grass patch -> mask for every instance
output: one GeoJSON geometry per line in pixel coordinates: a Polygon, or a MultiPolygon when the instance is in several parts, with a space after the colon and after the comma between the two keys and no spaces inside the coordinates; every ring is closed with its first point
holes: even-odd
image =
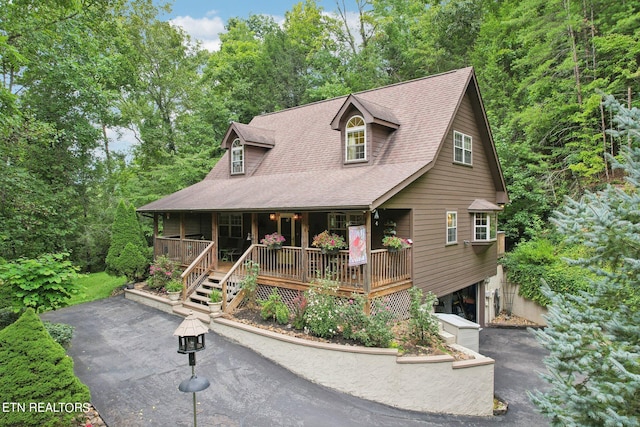
{"type": "Polygon", "coordinates": [[[88,274],[78,279],[76,283],[79,285],[80,293],[72,297],[68,305],[76,305],[82,303],[96,300],[106,298],[112,295],[113,291],[117,288],[121,287],[126,283],[126,279],[124,276],[120,277],[111,276],[103,272],[88,274]]]}

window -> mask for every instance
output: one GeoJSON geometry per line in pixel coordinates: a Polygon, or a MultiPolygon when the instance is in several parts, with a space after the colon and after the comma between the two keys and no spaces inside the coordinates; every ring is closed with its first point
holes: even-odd
{"type": "Polygon", "coordinates": [[[242,226],[242,214],[224,213],[219,214],[218,224],[219,236],[222,237],[230,237],[241,238],[243,237],[242,226]]]}
{"type": "Polygon", "coordinates": [[[446,243],[449,244],[457,243],[457,212],[453,211],[451,212],[447,212],[447,221],[446,230],[447,232],[446,243]]]}
{"type": "Polygon", "coordinates": [[[364,216],[359,213],[339,213],[330,213],[328,217],[328,231],[342,236],[348,239],[348,226],[364,225],[364,216]]]}
{"type": "Polygon", "coordinates": [[[491,241],[496,239],[497,233],[497,215],[494,213],[474,213],[474,241],[491,241]]]}
{"type": "Polygon", "coordinates": [[[363,118],[359,116],[354,116],[347,122],[346,129],[346,144],[345,161],[348,162],[366,160],[366,126],[363,118]]]}
{"type": "Polygon", "coordinates": [[[468,165],[472,165],[472,137],[456,131],[454,131],[454,162],[463,164],[468,165]]]}
{"type": "Polygon", "coordinates": [[[244,173],[244,148],[239,139],[235,139],[232,144],[231,153],[231,174],[240,174],[244,173]]]}

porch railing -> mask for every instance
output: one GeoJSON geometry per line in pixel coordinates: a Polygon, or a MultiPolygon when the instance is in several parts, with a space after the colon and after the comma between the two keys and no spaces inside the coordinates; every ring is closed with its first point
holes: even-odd
{"type": "Polygon", "coordinates": [[[214,251],[215,246],[213,242],[210,242],[208,246],[193,261],[181,275],[183,286],[182,297],[184,301],[206,278],[213,268],[215,252],[214,251]]]}
{"type": "Polygon", "coordinates": [[[190,265],[212,242],[205,240],[184,239],[174,238],[156,237],[154,243],[154,256],[157,257],[163,255],[174,261],[179,263],[184,266],[190,265]]]}
{"type": "MultiPolygon", "coordinates": [[[[319,249],[285,246],[278,250],[270,250],[265,245],[254,244],[235,265],[229,273],[231,287],[235,287],[245,276],[242,264],[248,260],[252,260],[260,265],[260,276],[304,283],[311,283],[316,276],[324,277],[329,275],[340,284],[342,288],[352,288],[363,292],[365,281],[365,266],[361,265],[352,267],[348,266],[349,252],[344,250],[332,255],[323,254],[319,249]]],[[[411,249],[407,249],[394,253],[384,249],[379,249],[371,251],[371,290],[402,281],[411,280],[411,249]]]]}

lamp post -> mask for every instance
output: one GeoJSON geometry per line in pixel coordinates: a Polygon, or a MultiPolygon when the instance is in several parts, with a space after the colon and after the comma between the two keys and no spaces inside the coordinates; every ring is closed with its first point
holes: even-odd
{"type": "Polygon", "coordinates": [[[183,392],[193,392],[193,405],[194,427],[197,427],[196,402],[196,392],[204,390],[209,387],[210,383],[206,378],[198,378],[195,373],[196,358],[195,353],[205,349],[205,335],[209,329],[191,312],[189,314],[176,330],[173,335],[178,337],[179,342],[178,353],[189,354],[189,364],[192,369],[192,374],[190,378],[185,380],[180,383],[178,389],[183,392]]]}

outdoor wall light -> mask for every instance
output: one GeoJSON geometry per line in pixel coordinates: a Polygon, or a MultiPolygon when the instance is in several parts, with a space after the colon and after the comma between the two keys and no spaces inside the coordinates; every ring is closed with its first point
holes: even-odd
{"type": "Polygon", "coordinates": [[[193,405],[194,427],[197,427],[196,402],[196,392],[204,390],[209,387],[210,383],[206,378],[196,376],[195,371],[196,360],[195,353],[205,349],[205,335],[209,330],[191,311],[189,314],[176,330],[173,335],[178,337],[178,353],[189,355],[189,364],[192,368],[192,374],[190,378],[183,381],[179,384],[178,389],[183,392],[189,392],[193,393],[193,405]]]}
{"type": "Polygon", "coordinates": [[[277,218],[276,213],[270,213],[269,215],[269,219],[273,221],[275,221],[277,218]]]}

